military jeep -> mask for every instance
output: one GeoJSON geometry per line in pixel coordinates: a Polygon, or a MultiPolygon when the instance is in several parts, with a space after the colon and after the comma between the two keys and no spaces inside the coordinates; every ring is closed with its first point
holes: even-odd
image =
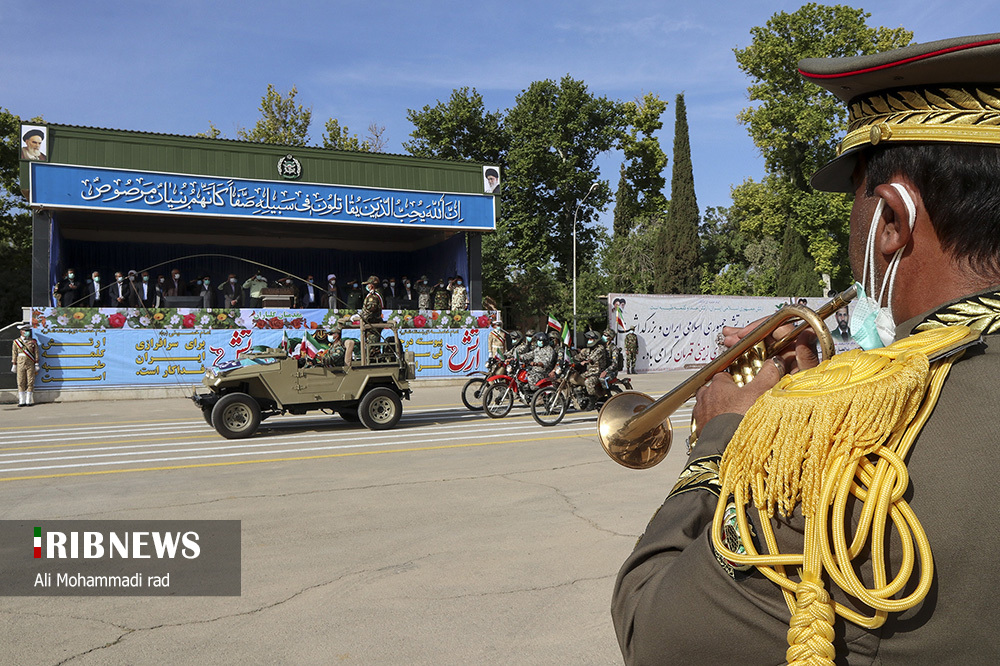
{"type": "Polygon", "coordinates": [[[416,374],[413,352],[404,353],[394,324],[363,324],[360,340],[344,339],[347,349],[344,366],[329,366],[321,359],[296,359],[285,350],[271,348],[259,352],[242,354],[238,360],[207,371],[202,381],[208,392],[196,393],[191,397],[201,410],[206,421],[224,437],[234,439],[249,437],[255,433],[263,419],[280,414],[302,414],[312,410],[325,410],[338,413],[344,420],[354,423],[359,422],[371,430],[391,429],[398,423],[402,412],[401,398],[409,399],[411,392],[409,381],[416,374]],[[366,342],[365,331],[376,329],[383,338],[385,329],[391,329],[392,336],[377,343],[366,342]]]}

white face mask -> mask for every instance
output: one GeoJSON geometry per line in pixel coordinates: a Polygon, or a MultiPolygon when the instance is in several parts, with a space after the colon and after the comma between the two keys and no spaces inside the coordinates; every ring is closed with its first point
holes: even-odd
{"type": "MultiPolygon", "coordinates": [[[[863,349],[870,350],[891,344],[895,337],[895,323],[891,306],[895,275],[904,249],[900,248],[895,254],[889,264],[876,298],[871,297],[875,294],[875,246],[878,224],[886,201],[880,198],[875,211],[867,240],[862,282],[857,284],[858,300],[850,316],[849,327],[852,337],[863,349]],[[882,308],[883,296],[887,305],[882,308]],[[871,280],[867,279],[871,271],[871,280]]],[[[913,230],[916,215],[915,204],[907,190],[899,183],[890,183],[900,195],[907,209],[909,230],[913,230]]]]}

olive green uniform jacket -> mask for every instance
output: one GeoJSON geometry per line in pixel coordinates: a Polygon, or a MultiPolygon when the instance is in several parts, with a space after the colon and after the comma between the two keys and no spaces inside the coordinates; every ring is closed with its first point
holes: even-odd
{"type": "MultiPolygon", "coordinates": [[[[906,461],[910,478],[905,497],[927,534],[934,558],[934,582],[926,599],[901,615],[890,613],[885,626],[869,631],[836,617],[834,642],[838,664],[1000,664],[1000,641],[997,636],[1000,580],[1000,514],[995,501],[1000,469],[1000,294],[996,288],[913,318],[897,327],[897,339],[937,322],[964,323],[984,332],[984,343],[970,349],[953,366],[932,415],[918,437],[906,461]]],[[[717,463],[742,417],[724,413],[705,426],[681,476],[619,572],[613,595],[612,616],[626,664],[784,664],[790,614],[778,587],[752,568],[742,573],[718,561],[708,533],[720,490],[717,463]]],[[[781,552],[802,552],[802,518],[797,514],[790,519],[771,519],[781,552]]],[[[888,575],[896,574],[900,558],[899,539],[886,539],[893,563],[888,575]]],[[[761,535],[759,514],[748,508],[757,535],[761,535]]],[[[850,603],[835,585],[831,593],[836,601],[850,603]]],[[[918,579],[917,571],[910,578],[911,587],[918,579]]]]}

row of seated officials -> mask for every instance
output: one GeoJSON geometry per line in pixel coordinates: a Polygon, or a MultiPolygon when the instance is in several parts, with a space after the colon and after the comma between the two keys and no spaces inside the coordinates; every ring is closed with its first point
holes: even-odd
{"type": "MultiPolygon", "coordinates": [[[[290,276],[269,280],[260,272],[241,282],[234,273],[218,285],[207,274],[190,281],[176,268],[171,270],[169,275],[158,275],[154,278],[146,271],[116,272],[110,280],[102,277],[98,270],[82,277],[71,267],[53,288],[53,303],[59,307],[112,307],[151,308],[168,307],[166,299],[172,297],[200,297],[202,308],[256,308],[262,306],[261,289],[276,290],[291,297],[291,308],[311,308],[359,310],[365,293],[359,280],[354,280],[341,287],[334,274],[328,275],[325,285],[321,286],[308,274],[305,284],[290,276]]],[[[453,286],[461,278],[439,279],[433,286],[424,275],[415,285],[405,276],[398,281],[394,278],[382,278],[380,290],[386,309],[430,309],[440,298],[441,292],[445,292],[450,305],[453,286]]]]}

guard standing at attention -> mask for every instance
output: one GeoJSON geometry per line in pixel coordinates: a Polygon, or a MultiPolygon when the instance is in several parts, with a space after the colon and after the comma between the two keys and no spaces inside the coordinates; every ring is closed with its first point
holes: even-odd
{"type": "Polygon", "coordinates": [[[31,324],[23,324],[19,327],[20,337],[13,340],[12,345],[12,363],[11,372],[16,373],[18,392],[18,406],[30,406],[34,404],[33,397],[33,387],[39,366],[39,354],[37,342],[32,336],[31,324]]]}

